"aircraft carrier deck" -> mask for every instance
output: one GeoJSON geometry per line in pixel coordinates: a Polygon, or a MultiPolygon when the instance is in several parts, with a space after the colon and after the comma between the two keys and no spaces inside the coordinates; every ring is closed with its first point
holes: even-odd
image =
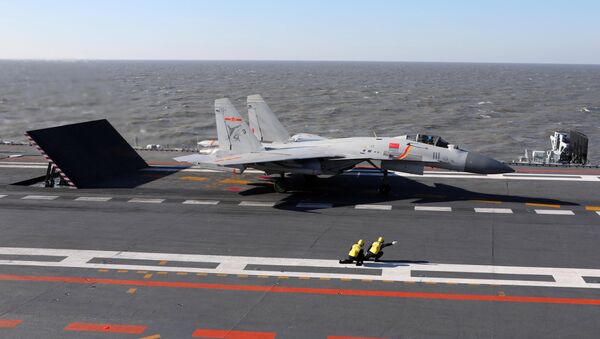
{"type": "Polygon", "coordinates": [[[96,189],[47,188],[12,184],[44,175],[47,165],[34,149],[24,146],[0,146],[0,155],[23,154],[27,156],[0,159],[0,338],[275,338],[536,337],[596,337],[600,331],[600,169],[518,167],[516,173],[486,176],[427,170],[425,177],[390,177],[394,192],[385,198],[374,191],[381,177],[371,168],[315,182],[309,190],[277,195],[259,173],[249,171],[242,175],[217,173],[195,168],[174,167],[170,152],[140,152],[153,166],[134,178],[117,178],[96,189]],[[383,234],[387,241],[398,240],[398,245],[386,248],[383,262],[368,262],[362,267],[336,263],[359,237],[369,243],[383,234]]]}

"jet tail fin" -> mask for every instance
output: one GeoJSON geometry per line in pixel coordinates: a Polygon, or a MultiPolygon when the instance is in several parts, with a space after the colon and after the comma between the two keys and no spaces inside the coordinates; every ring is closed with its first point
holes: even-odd
{"type": "Polygon", "coordinates": [[[230,100],[225,98],[215,100],[215,114],[219,146],[220,151],[232,153],[244,153],[255,152],[261,150],[262,146],[259,141],[250,131],[248,126],[230,100]]]}
{"type": "Polygon", "coordinates": [[[278,119],[264,100],[260,94],[247,96],[247,104],[250,127],[254,135],[262,142],[287,142],[290,138],[290,134],[278,119]]]}

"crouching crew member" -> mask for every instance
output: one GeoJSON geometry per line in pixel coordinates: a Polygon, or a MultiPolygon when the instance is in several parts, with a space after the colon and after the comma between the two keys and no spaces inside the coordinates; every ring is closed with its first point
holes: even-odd
{"type": "Polygon", "coordinates": [[[359,266],[363,264],[364,258],[364,254],[363,250],[364,242],[361,238],[357,243],[353,244],[348,254],[348,258],[343,260],[340,260],[339,263],[342,264],[352,263],[356,260],[356,265],[359,266]]]}
{"type": "Polygon", "coordinates": [[[373,259],[374,261],[378,261],[384,253],[382,250],[383,248],[394,245],[398,242],[394,241],[390,243],[384,243],[384,239],[383,236],[380,236],[377,241],[373,242],[365,257],[365,260],[368,260],[373,259]]]}

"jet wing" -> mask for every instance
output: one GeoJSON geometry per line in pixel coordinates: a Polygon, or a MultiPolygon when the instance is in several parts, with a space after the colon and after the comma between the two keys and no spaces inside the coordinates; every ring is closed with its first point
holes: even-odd
{"type": "Polygon", "coordinates": [[[340,154],[323,151],[322,149],[316,150],[305,148],[291,148],[283,150],[254,152],[246,153],[234,154],[218,157],[214,155],[210,155],[194,154],[175,158],[176,161],[183,162],[188,162],[196,164],[203,164],[225,166],[245,165],[248,164],[272,162],[301,160],[312,159],[330,159],[343,158],[344,156],[340,154]]]}
{"type": "Polygon", "coordinates": [[[320,159],[343,158],[343,155],[335,153],[325,152],[322,149],[318,151],[316,150],[294,148],[290,149],[273,151],[268,151],[248,153],[244,153],[218,158],[214,158],[214,163],[224,166],[239,165],[270,162],[287,161],[314,159],[320,159]]]}

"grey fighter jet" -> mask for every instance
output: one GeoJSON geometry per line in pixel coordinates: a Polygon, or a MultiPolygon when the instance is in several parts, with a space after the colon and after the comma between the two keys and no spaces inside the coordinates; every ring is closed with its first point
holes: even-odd
{"type": "Polygon", "coordinates": [[[281,176],[274,181],[274,187],[277,192],[286,192],[288,188],[285,174],[300,174],[312,176],[340,174],[353,168],[360,163],[367,162],[382,171],[383,178],[379,191],[385,194],[389,193],[390,187],[387,179],[388,171],[396,171],[422,175],[424,166],[482,174],[494,174],[514,172],[512,168],[496,160],[473,152],[469,152],[447,142],[438,136],[424,135],[389,137],[357,137],[329,139],[309,134],[302,134],[289,137],[289,134],[260,96],[249,96],[248,101],[249,114],[252,128],[248,126],[229,99],[224,98],[215,100],[215,112],[219,150],[210,155],[196,154],[174,158],[178,161],[192,163],[203,167],[224,170],[241,174],[247,167],[263,171],[270,175],[277,174],[281,176]]]}

